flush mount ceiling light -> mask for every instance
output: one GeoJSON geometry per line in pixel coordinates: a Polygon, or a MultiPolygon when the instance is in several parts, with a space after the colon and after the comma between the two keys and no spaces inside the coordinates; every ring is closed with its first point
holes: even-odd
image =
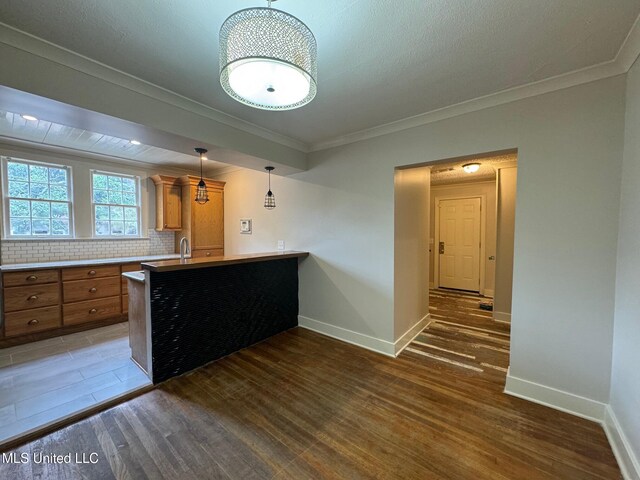
{"type": "Polygon", "coordinates": [[[268,0],[268,8],[260,7],[244,9],[229,16],[222,25],[220,32],[220,81],[223,88],[231,97],[240,102],[255,108],[267,110],[288,110],[298,108],[310,102],[316,96],[317,58],[317,46],[315,38],[307,26],[298,19],[282,11],[271,8],[271,2],[276,0],[268,0]]]}
{"type": "Polygon", "coordinates": [[[31,121],[38,121],[38,118],[34,116],[26,114],[21,115],[21,116],[24,120],[31,121]]]}
{"type": "Polygon", "coordinates": [[[480,167],[480,163],[471,163],[463,165],[463,170],[467,173],[474,173],[478,171],[480,167]]]}
{"type": "Polygon", "coordinates": [[[197,186],[195,200],[196,203],[201,204],[206,204],[209,200],[206,184],[203,179],[203,162],[204,156],[208,150],[203,148],[195,148],[194,150],[199,154],[200,158],[200,180],[197,186]]]}
{"type": "Polygon", "coordinates": [[[269,188],[267,193],[265,196],[264,204],[264,208],[269,209],[273,209],[276,207],[275,198],[271,190],[270,183],[270,176],[271,172],[276,168],[272,166],[268,166],[264,169],[268,171],[269,179],[269,188]]]}
{"type": "Polygon", "coordinates": [[[133,145],[137,145],[135,146],[141,145],[141,142],[137,140],[133,139],[129,141],[133,145]]]}

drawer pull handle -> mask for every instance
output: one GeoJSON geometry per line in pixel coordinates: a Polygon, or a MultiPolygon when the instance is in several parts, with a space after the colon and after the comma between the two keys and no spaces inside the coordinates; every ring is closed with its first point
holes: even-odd
{"type": "Polygon", "coordinates": [[[37,325],[39,322],[39,320],[37,319],[33,319],[26,323],[29,325],[37,325]]]}
{"type": "Polygon", "coordinates": [[[29,301],[34,301],[38,299],[38,296],[36,295],[32,295],[26,299],[29,301]]]}
{"type": "Polygon", "coordinates": [[[90,293],[95,293],[97,290],[97,288],[93,287],[90,289],[89,290],[90,293]]]}
{"type": "Polygon", "coordinates": [[[91,308],[93,309],[89,310],[89,314],[93,314],[97,313],[97,309],[95,308],[91,308]]]}
{"type": "Polygon", "coordinates": [[[38,277],[35,275],[30,275],[25,279],[28,281],[33,281],[37,280],[38,277]]]}
{"type": "Polygon", "coordinates": [[[94,270],[90,270],[87,274],[91,276],[96,275],[96,271],[94,270]]]}

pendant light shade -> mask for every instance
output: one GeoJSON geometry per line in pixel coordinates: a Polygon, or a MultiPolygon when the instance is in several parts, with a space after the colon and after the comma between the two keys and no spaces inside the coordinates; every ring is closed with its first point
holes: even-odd
{"type": "Polygon", "coordinates": [[[269,188],[267,194],[265,195],[264,206],[267,209],[272,209],[276,208],[275,197],[271,190],[270,183],[270,176],[271,172],[276,168],[272,166],[268,166],[264,169],[268,171],[269,179],[269,188]]]}
{"type": "Polygon", "coordinates": [[[288,110],[300,107],[310,102],[316,96],[317,58],[317,46],[315,38],[307,26],[295,17],[279,10],[270,8],[271,0],[268,8],[259,7],[240,10],[226,19],[220,30],[220,81],[223,88],[232,98],[251,107],[268,110],[288,110]]]}
{"type": "Polygon", "coordinates": [[[203,163],[203,156],[207,153],[207,149],[201,148],[195,148],[195,151],[199,154],[200,158],[200,180],[197,186],[195,200],[196,203],[200,204],[204,204],[208,202],[209,198],[207,189],[206,184],[203,179],[202,167],[203,163]]]}

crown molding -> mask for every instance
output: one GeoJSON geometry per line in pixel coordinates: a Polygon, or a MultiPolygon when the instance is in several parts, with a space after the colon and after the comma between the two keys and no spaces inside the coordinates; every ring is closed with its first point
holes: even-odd
{"type": "Polygon", "coordinates": [[[230,115],[177,93],[116,69],[92,59],[0,22],[0,42],[12,47],[59,64],[85,74],[111,83],[157,100],[216,121],[228,126],[305,153],[309,151],[307,144],[298,140],[286,136],[230,115]]]}
{"type": "Polygon", "coordinates": [[[488,108],[571,87],[627,73],[640,54],[640,15],[639,15],[613,60],[538,81],[504,90],[437,109],[421,114],[320,142],[311,144],[309,150],[313,152],[336,147],[412,128],[488,108]]]}

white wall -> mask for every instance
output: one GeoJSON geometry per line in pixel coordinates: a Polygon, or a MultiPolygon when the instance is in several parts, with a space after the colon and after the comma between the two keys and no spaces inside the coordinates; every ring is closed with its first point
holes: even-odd
{"type": "Polygon", "coordinates": [[[512,307],[513,270],[514,254],[514,236],[516,209],[517,167],[513,166],[506,168],[498,168],[496,182],[497,200],[496,258],[495,275],[494,318],[501,320],[506,320],[510,319],[512,307]]]}
{"type": "MultiPolygon", "coordinates": [[[[432,239],[435,234],[435,219],[436,197],[448,198],[485,195],[486,203],[483,207],[486,217],[486,224],[482,242],[485,246],[485,295],[494,296],[495,274],[495,261],[487,259],[496,255],[496,186],[495,181],[484,182],[464,183],[431,186],[430,233],[432,239]]],[[[434,256],[438,249],[436,239],[430,249],[429,258],[430,282],[435,284],[434,256]]]]}
{"type": "Polygon", "coordinates": [[[614,332],[613,362],[610,406],[628,443],[629,448],[636,461],[636,477],[629,478],[640,478],[640,406],[640,65],[637,61],[627,76],[626,109],[626,123],[624,143],[624,153],[617,266],[614,332]]]}
{"type": "Polygon", "coordinates": [[[394,228],[395,233],[394,246],[394,340],[397,340],[416,326],[419,327],[429,312],[429,257],[428,253],[430,224],[430,167],[400,169],[395,172],[394,191],[395,195],[394,228]]]}
{"type": "Polygon", "coordinates": [[[303,262],[301,270],[301,314],[337,327],[391,342],[397,337],[393,327],[394,227],[394,167],[517,148],[519,161],[515,250],[511,375],[598,401],[608,401],[610,384],[615,266],[624,112],[625,76],[619,76],[447,119],[400,132],[311,154],[308,171],[275,181],[273,188],[280,206],[267,214],[261,206],[267,178],[258,181],[255,173],[237,172],[221,178],[227,182],[227,252],[273,249],[276,238],[285,238],[288,247],[311,251],[312,256],[303,262]],[[258,219],[252,240],[234,237],[240,215],[258,219]],[[246,200],[244,206],[234,204],[234,197],[246,200]]]}

